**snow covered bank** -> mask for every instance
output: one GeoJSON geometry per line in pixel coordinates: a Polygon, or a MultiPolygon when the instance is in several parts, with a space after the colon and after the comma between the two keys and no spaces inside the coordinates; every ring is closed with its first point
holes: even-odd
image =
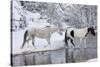
{"type": "Polygon", "coordinates": [[[88,62],[97,62],[98,60],[96,57],[95,59],[90,59],[86,61],[88,62]]]}

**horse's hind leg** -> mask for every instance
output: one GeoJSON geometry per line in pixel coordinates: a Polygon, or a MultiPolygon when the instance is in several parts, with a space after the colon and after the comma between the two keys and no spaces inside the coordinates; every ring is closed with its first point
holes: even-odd
{"type": "Polygon", "coordinates": [[[71,42],[75,48],[75,43],[74,45],[72,38],[71,41],[71,42]]]}
{"type": "Polygon", "coordinates": [[[22,48],[23,48],[26,42],[25,39],[21,47],[22,48]]]}
{"type": "Polygon", "coordinates": [[[25,43],[29,44],[29,38],[27,41],[25,38],[21,48],[23,48],[25,44],[25,43]]]}
{"type": "Polygon", "coordinates": [[[27,34],[28,36],[28,31],[26,31],[24,35],[24,38],[23,43],[21,47],[22,48],[23,48],[26,42],[27,34]]]}

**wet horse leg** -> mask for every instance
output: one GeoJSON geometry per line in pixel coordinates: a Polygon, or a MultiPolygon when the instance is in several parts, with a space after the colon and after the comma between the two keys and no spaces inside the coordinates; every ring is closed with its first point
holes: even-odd
{"type": "Polygon", "coordinates": [[[26,42],[26,41],[25,39],[21,47],[22,48],[23,48],[26,42]]]}
{"type": "Polygon", "coordinates": [[[68,41],[70,38],[70,41],[75,48],[75,45],[72,38],[68,37],[68,41]]]}
{"type": "Polygon", "coordinates": [[[82,42],[82,38],[80,38],[80,41],[77,47],[79,47],[77,48],[81,47],[82,42]]]}
{"type": "Polygon", "coordinates": [[[46,39],[48,43],[48,45],[47,45],[43,47],[48,47],[49,44],[50,47],[51,42],[50,44],[50,37],[46,38],[46,39]]]}
{"type": "Polygon", "coordinates": [[[28,31],[27,30],[24,34],[23,43],[21,47],[22,48],[23,48],[27,40],[28,35],[28,31]]]}
{"type": "Polygon", "coordinates": [[[84,48],[87,48],[86,39],[85,37],[84,42],[84,48]]]}
{"type": "Polygon", "coordinates": [[[32,44],[35,49],[35,36],[32,36],[32,44]]]}
{"type": "Polygon", "coordinates": [[[72,43],[74,47],[75,45],[72,39],[71,38],[71,43],[72,43]]]}
{"type": "Polygon", "coordinates": [[[80,43],[78,47],[82,47],[86,48],[87,47],[86,42],[86,38],[80,38],[80,43]],[[82,43],[83,40],[83,45],[81,45],[82,43]]]}
{"type": "Polygon", "coordinates": [[[47,40],[48,42],[49,47],[51,45],[50,40],[50,36],[47,40]]]}

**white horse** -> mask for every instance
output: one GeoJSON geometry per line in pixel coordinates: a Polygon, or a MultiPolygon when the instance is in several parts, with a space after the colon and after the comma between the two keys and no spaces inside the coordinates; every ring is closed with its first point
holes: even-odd
{"type": "Polygon", "coordinates": [[[68,40],[70,40],[74,47],[75,45],[73,42],[74,37],[75,38],[79,38],[80,39],[80,43],[78,46],[79,48],[79,46],[81,43],[83,39],[84,43],[84,47],[86,48],[87,47],[86,44],[86,38],[89,33],[90,33],[95,36],[95,32],[93,27],[88,27],[90,28],[87,27],[79,29],[75,28],[68,28],[70,29],[66,30],[65,35],[65,43],[68,47],[68,40]]]}
{"type": "Polygon", "coordinates": [[[21,48],[23,48],[26,42],[30,42],[28,41],[32,40],[32,43],[34,47],[34,43],[35,39],[34,41],[35,37],[43,38],[46,39],[49,45],[50,45],[50,39],[51,35],[55,32],[58,32],[61,36],[62,34],[59,28],[59,27],[52,25],[49,26],[47,26],[43,28],[33,28],[26,30],[25,34],[24,35],[24,40],[22,45],[21,48]]]}

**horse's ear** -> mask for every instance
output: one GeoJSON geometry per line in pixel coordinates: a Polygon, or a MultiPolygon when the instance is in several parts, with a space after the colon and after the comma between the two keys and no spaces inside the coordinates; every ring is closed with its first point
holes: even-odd
{"type": "Polygon", "coordinates": [[[88,30],[91,31],[89,30],[93,29],[93,27],[89,27],[88,30]]]}
{"type": "Polygon", "coordinates": [[[93,25],[91,28],[92,29],[94,29],[93,25]]]}
{"type": "Polygon", "coordinates": [[[94,30],[94,27],[93,26],[89,29],[94,30]]]}

